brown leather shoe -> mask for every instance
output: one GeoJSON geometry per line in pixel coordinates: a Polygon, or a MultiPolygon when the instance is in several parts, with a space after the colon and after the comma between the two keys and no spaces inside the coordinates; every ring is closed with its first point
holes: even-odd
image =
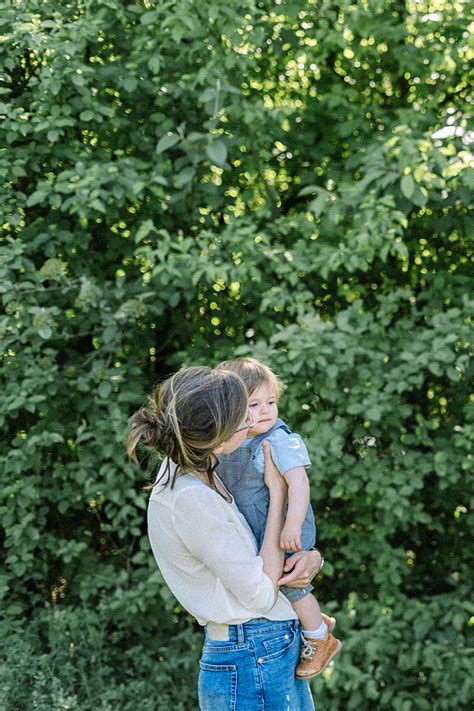
{"type": "Polygon", "coordinates": [[[336,619],[333,617],[329,616],[324,613],[321,613],[322,618],[328,628],[328,631],[331,632],[334,630],[336,623],[336,619]]]}
{"type": "Polygon", "coordinates": [[[321,673],[340,650],[342,646],[341,642],[334,637],[329,631],[324,639],[314,639],[306,637],[302,634],[302,647],[300,661],[296,669],[296,678],[308,680],[321,673]]]}

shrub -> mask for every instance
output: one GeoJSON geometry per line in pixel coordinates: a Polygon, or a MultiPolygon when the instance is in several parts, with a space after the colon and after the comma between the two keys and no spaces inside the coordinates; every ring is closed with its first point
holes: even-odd
{"type": "Polygon", "coordinates": [[[464,3],[396,3],[391,1],[295,3],[291,0],[216,4],[176,0],[166,3],[74,0],[61,6],[29,0],[6,7],[2,19],[0,102],[3,137],[0,152],[2,235],[0,244],[2,381],[2,594],[5,618],[3,679],[5,708],[183,708],[194,703],[200,631],[177,605],[153,563],[145,533],[145,478],[128,464],[123,453],[127,419],[156,381],[179,367],[250,353],[268,362],[287,383],[281,415],[307,439],[312,457],[312,493],[326,565],[318,583],[320,600],[337,614],[346,649],[334,669],[314,685],[337,708],[423,709],[435,699],[438,708],[466,706],[469,680],[465,671],[469,566],[466,540],[472,523],[467,476],[472,466],[472,417],[467,409],[471,303],[468,294],[470,172],[465,110],[468,70],[464,3]]]}

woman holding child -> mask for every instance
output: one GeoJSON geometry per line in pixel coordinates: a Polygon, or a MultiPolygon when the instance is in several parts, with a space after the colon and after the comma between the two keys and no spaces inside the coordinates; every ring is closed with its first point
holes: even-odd
{"type": "Polygon", "coordinates": [[[282,578],[284,552],[280,545],[287,491],[287,484],[272,462],[268,444],[264,446],[264,483],[268,493],[265,530],[257,549],[255,538],[247,522],[238,509],[232,495],[215,472],[219,457],[230,455],[243,443],[255,422],[249,410],[246,387],[238,373],[201,367],[182,369],[163,383],[150,400],[150,408],[142,408],[130,419],[129,454],[133,459],[139,442],[165,456],[150,497],[148,515],[149,536],[155,558],[166,581],[176,598],[205,628],[205,640],[200,664],[199,703],[202,711],[250,711],[255,709],[309,711],[314,708],[307,681],[294,678],[300,652],[299,624],[295,610],[278,588],[282,581],[296,587],[305,586],[319,568],[320,557],[318,552],[299,552],[286,566],[297,563],[291,573],[282,578]]]}

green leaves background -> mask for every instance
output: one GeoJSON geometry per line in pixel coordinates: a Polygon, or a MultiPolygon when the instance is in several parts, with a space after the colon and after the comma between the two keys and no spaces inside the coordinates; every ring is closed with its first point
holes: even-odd
{"type": "Polygon", "coordinates": [[[326,565],[317,585],[323,608],[336,613],[344,651],[334,668],[313,683],[316,696],[332,709],[466,709],[471,694],[466,653],[471,583],[467,539],[472,523],[469,483],[473,429],[468,397],[472,304],[469,294],[471,169],[467,127],[469,55],[465,3],[321,2],[240,3],[79,1],[59,6],[30,0],[2,7],[0,54],[1,294],[2,408],[2,577],[3,610],[1,686],[5,708],[194,709],[200,631],[175,602],[154,566],[145,533],[146,475],[131,468],[123,454],[127,418],[158,380],[182,365],[217,362],[234,354],[253,354],[270,364],[287,384],[280,412],[307,439],[313,460],[312,493],[326,565]]]}

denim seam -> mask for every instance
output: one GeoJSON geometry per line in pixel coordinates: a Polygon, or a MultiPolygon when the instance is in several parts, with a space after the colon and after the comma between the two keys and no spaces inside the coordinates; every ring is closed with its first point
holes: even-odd
{"type": "Polygon", "coordinates": [[[210,645],[206,643],[203,648],[203,652],[213,653],[232,652],[236,652],[240,651],[249,650],[251,647],[250,643],[234,644],[221,647],[217,647],[210,645]]]}
{"type": "MultiPolygon", "coordinates": [[[[281,649],[275,652],[267,654],[263,659],[263,663],[275,660],[287,653],[290,648],[292,647],[296,640],[299,642],[295,633],[291,631],[292,637],[285,646],[281,649]]],[[[263,641],[264,648],[268,650],[268,648],[263,641]]]]}
{"type": "Polygon", "coordinates": [[[259,707],[264,708],[264,685],[262,671],[258,662],[256,646],[253,643],[252,645],[251,653],[253,657],[253,665],[255,680],[255,685],[257,693],[259,703],[259,707]]]}

